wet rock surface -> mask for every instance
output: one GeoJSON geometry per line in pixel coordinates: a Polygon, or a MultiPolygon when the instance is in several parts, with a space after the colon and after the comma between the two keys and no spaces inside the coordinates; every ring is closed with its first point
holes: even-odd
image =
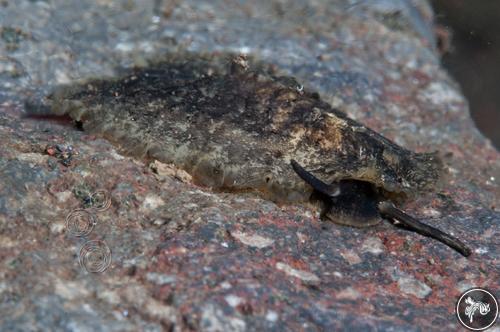
{"type": "MultiPolygon", "coordinates": [[[[415,6],[403,1],[289,3],[222,1],[144,2],[104,1],[5,1],[0,12],[0,241],[0,325],[2,330],[238,330],[391,330],[406,331],[458,329],[454,308],[460,292],[475,286],[487,287],[498,295],[500,275],[499,154],[474,127],[458,87],[441,68],[432,37],[431,13],[425,3],[415,6]],[[170,165],[146,163],[120,154],[110,142],[79,130],[69,121],[23,118],[25,99],[40,100],[57,85],[85,78],[116,75],[119,67],[130,67],[158,57],[164,52],[246,51],[297,79],[306,89],[318,91],[324,99],[359,121],[405,147],[420,152],[438,150],[443,157],[448,173],[441,188],[403,206],[421,219],[464,240],[475,252],[467,259],[438,242],[384,223],[369,229],[353,229],[322,221],[315,211],[301,206],[280,206],[250,194],[219,193],[192,184],[188,175],[170,165]],[[86,207],[96,218],[90,233],[78,237],[68,229],[68,213],[86,207]],[[107,250],[81,256],[87,241],[99,241],[110,249],[109,264],[102,273],[89,273],[107,257],[107,250]],[[92,194],[103,189],[111,203],[108,208],[92,194]]],[[[90,221],[81,216],[77,226],[90,221]]]]}

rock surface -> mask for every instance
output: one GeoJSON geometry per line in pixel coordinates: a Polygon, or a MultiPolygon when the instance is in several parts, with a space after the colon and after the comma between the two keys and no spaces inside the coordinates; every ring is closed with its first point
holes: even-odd
{"type": "Polygon", "coordinates": [[[205,1],[17,1],[0,2],[0,291],[0,330],[73,330],[77,331],[194,330],[383,330],[402,331],[455,330],[460,326],[453,311],[460,292],[475,286],[487,287],[499,296],[500,264],[500,223],[499,203],[500,155],[474,127],[459,88],[442,69],[433,46],[432,14],[426,3],[392,0],[363,2],[347,1],[318,1],[305,4],[300,1],[205,1]],[[325,99],[354,118],[405,147],[418,151],[439,150],[449,170],[442,188],[403,207],[419,218],[464,240],[475,250],[468,260],[438,242],[385,224],[370,229],[354,229],[323,222],[315,212],[300,206],[280,206],[248,194],[217,193],[191,183],[188,175],[168,165],[150,165],[119,154],[111,143],[76,129],[70,122],[23,118],[25,99],[41,99],[56,85],[90,77],[115,75],[118,67],[128,67],[179,49],[195,52],[224,51],[248,52],[296,77],[306,89],[317,90],[325,99]],[[67,224],[85,225],[86,218],[66,220],[70,211],[86,207],[97,219],[87,234],[76,237],[67,224]],[[102,261],[107,251],[85,256],[80,250],[89,240],[100,241],[110,249],[109,266],[102,261]],[[110,198],[109,208],[105,198],[91,194],[102,189],[110,198]],[[103,269],[103,273],[90,273],[91,268],[103,269]]]}

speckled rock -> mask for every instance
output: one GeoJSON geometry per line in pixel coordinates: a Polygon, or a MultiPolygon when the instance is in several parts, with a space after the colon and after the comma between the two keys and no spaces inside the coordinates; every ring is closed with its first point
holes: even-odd
{"type": "Polygon", "coordinates": [[[431,10],[425,2],[398,0],[362,1],[249,1],[36,1],[23,0],[0,2],[0,313],[0,330],[106,331],[167,330],[262,330],[441,331],[461,328],[453,312],[460,292],[475,286],[487,287],[499,296],[500,258],[499,197],[500,155],[474,127],[459,88],[442,69],[434,45],[431,10]],[[78,130],[70,122],[23,118],[25,100],[40,100],[57,85],[84,78],[116,75],[120,70],[177,50],[196,52],[245,51],[297,78],[305,88],[318,91],[330,104],[403,146],[416,151],[438,150],[443,157],[448,173],[442,188],[404,206],[424,221],[453,234],[475,249],[467,260],[440,243],[384,223],[371,229],[353,229],[321,221],[316,212],[301,206],[280,206],[249,194],[230,194],[195,186],[183,172],[168,165],[154,165],[119,154],[111,143],[78,130]],[[77,219],[66,218],[71,211],[86,207],[95,217],[95,224],[84,215],[77,219]],[[93,227],[88,234],[77,237],[67,225],[73,223],[79,227],[93,227]],[[108,247],[103,251],[85,246],[91,240],[108,247]],[[93,193],[105,189],[109,206],[93,193]],[[60,143],[65,155],[50,152],[60,143]],[[87,272],[93,269],[104,269],[101,273],[87,272]],[[66,157],[71,145],[71,161],[66,157]]]}

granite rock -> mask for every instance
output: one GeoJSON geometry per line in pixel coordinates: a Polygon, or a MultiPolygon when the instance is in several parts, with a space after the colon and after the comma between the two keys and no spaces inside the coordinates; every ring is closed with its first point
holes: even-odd
{"type": "Polygon", "coordinates": [[[479,285],[498,293],[500,276],[500,216],[499,207],[500,155],[474,126],[459,87],[441,67],[433,36],[432,13],[427,3],[405,0],[355,1],[160,1],[142,2],[130,0],[37,1],[22,0],[0,2],[0,298],[0,330],[108,331],[165,330],[298,330],[405,331],[456,330],[460,326],[453,311],[460,292],[479,285]],[[152,165],[120,154],[110,142],[81,131],[65,120],[23,118],[26,100],[39,101],[57,85],[92,77],[115,76],[120,70],[178,50],[197,52],[247,52],[297,78],[306,89],[316,90],[334,106],[401,145],[419,152],[437,150],[443,157],[448,172],[442,187],[402,206],[424,221],[465,240],[475,251],[466,259],[442,244],[384,223],[369,229],[354,229],[323,222],[315,211],[302,206],[280,206],[252,195],[217,192],[192,184],[187,176],[169,165],[152,165]],[[90,234],[78,237],[69,232],[68,223],[84,224],[90,220],[66,218],[71,211],[86,207],[97,217],[90,234]],[[83,252],[81,248],[92,239],[109,247],[108,265],[101,265],[107,251],[83,252]],[[71,163],[47,151],[59,144],[65,152],[71,145],[71,163]],[[110,207],[91,194],[103,189],[110,207]],[[102,273],[88,273],[89,268],[104,268],[102,273]]]}

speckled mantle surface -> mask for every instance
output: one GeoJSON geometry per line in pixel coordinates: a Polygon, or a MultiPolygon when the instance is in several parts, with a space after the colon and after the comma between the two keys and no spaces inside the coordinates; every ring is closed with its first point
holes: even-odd
{"type": "Polygon", "coordinates": [[[5,1],[0,4],[0,164],[0,329],[5,330],[236,330],[385,330],[402,331],[455,330],[460,328],[453,311],[460,292],[474,286],[484,286],[499,295],[500,266],[499,153],[476,131],[458,87],[440,67],[428,21],[433,17],[425,2],[414,8],[409,1],[376,1],[370,2],[320,1],[307,5],[296,2],[184,1],[178,4],[158,1],[145,5],[137,1],[5,1]],[[180,171],[164,165],[151,166],[119,154],[109,142],[80,132],[68,124],[21,118],[25,98],[41,98],[56,85],[87,77],[114,75],[116,67],[134,65],[163,52],[183,49],[191,51],[247,51],[298,79],[308,89],[317,90],[331,104],[403,146],[418,151],[440,150],[449,171],[443,188],[404,207],[424,221],[454,234],[476,249],[468,260],[435,241],[383,224],[374,228],[358,230],[322,222],[313,211],[297,206],[279,206],[254,196],[217,193],[194,185],[180,171]],[[111,208],[97,214],[98,223],[89,235],[80,239],[70,235],[64,225],[67,214],[83,204],[79,193],[103,188],[111,194],[111,208]],[[101,274],[90,274],[78,264],[79,247],[92,238],[105,241],[113,253],[110,267],[101,274]],[[45,147],[58,144],[73,146],[74,152],[69,167],[45,147]]]}

